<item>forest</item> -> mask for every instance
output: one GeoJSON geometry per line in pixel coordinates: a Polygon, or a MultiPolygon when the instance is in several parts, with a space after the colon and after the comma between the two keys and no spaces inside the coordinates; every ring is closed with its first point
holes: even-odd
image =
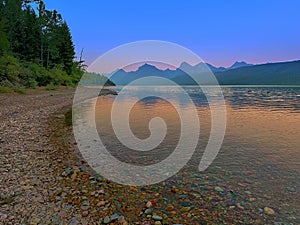
{"type": "Polygon", "coordinates": [[[75,49],[69,26],[60,13],[55,10],[48,10],[42,0],[0,0],[0,92],[16,91],[20,88],[34,88],[40,86],[71,86],[76,85],[83,73],[85,68],[84,61],[80,59],[76,61],[75,54],[75,49]]]}

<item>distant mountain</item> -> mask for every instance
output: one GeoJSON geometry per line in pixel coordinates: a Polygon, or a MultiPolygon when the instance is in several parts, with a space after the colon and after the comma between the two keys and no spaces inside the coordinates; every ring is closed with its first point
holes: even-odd
{"type": "MultiPolygon", "coordinates": [[[[168,69],[166,70],[161,70],[156,68],[155,66],[147,64],[144,64],[135,71],[133,71],[127,72],[122,69],[118,70],[111,75],[110,80],[114,82],[115,84],[120,85],[126,85],[133,81],[138,79],[141,78],[150,76],[163,77],[171,80],[178,75],[176,71],[168,69]]],[[[156,85],[155,80],[153,80],[152,85],[156,85]]],[[[148,84],[138,83],[141,85],[146,85],[148,84]]],[[[160,82],[158,85],[162,85],[160,82]]]]}
{"type": "Polygon", "coordinates": [[[215,73],[218,80],[221,85],[300,85],[300,61],[294,61],[292,62],[288,62],[272,63],[257,65],[242,67],[222,72],[215,73]]]}
{"type": "MultiPolygon", "coordinates": [[[[211,84],[209,77],[210,69],[214,74],[221,85],[300,85],[300,61],[289,62],[273,63],[257,65],[248,64],[244,62],[236,62],[230,68],[219,67],[215,67],[209,64],[201,63],[193,66],[185,62],[184,62],[175,70],[161,70],[152,65],[146,64],[140,67],[135,71],[127,72],[122,69],[116,71],[109,79],[117,85],[126,85],[139,78],[150,76],[164,77],[173,81],[181,85],[196,85],[195,81],[187,74],[192,74],[198,76],[202,76],[202,82],[207,85],[211,84]]],[[[150,83],[154,85],[165,85],[162,83],[155,83],[155,78],[152,83],[150,82],[146,84],[139,83],[142,85],[148,85],[150,83]]]]}
{"type": "Polygon", "coordinates": [[[210,64],[201,62],[200,63],[193,66],[185,62],[184,62],[180,65],[179,69],[186,72],[186,71],[200,73],[198,72],[203,72],[207,71],[207,67],[208,68],[213,72],[220,72],[228,70],[224,67],[216,67],[210,64]]]}
{"type": "Polygon", "coordinates": [[[230,70],[240,68],[242,67],[253,66],[253,64],[249,64],[243,61],[239,62],[238,61],[233,64],[233,65],[226,69],[226,70],[230,70]]]}

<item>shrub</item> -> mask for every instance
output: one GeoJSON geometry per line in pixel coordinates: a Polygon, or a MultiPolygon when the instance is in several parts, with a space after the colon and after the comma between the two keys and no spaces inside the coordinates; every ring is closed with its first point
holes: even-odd
{"type": "Polygon", "coordinates": [[[0,57],[0,84],[5,85],[7,85],[6,86],[11,84],[13,85],[19,82],[20,81],[19,76],[21,74],[22,70],[22,68],[20,63],[18,59],[10,55],[5,55],[0,57]]]}
{"type": "Polygon", "coordinates": [[[51,79],[51,83],[53,83],[55,85],[61,85],[68,86],[72,85],[72,80],[70,76],[64,71],[63,71],[61,67],[55,67],[49,71],[50,73],[51,79]]]}

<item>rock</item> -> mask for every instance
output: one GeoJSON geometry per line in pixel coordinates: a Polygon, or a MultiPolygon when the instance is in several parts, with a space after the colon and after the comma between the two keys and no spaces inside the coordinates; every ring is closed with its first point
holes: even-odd
{"type": "Polygon", "coordinates": [[[31,225],[35,225],[40,224],[38,223],[42,220],[41,219],[34,217],[32,217],[29,224],[31,225]]]}
{"type": "Polygon", "coordinates": [[[70,210],[73,206],[68,204],[66,204],[65,208],[66,206],[66,209],[70,210]]]}
{"type": "Polygon", "coordinates": [[[105,194],[104,190],[99,190],[98,193],[99,194],[101,195],[105,194]]]}
{"type": "Polygon", "coordinates": [[[102,206],[106,205],[106,202],[105,201],[101,201],[97,203],[97,206],[101,207],[102,206]]]}
{"type": "Polygon", "coordinates": [[[146,203],[146,207],[149,208],[153,207],[152,206],[152,202],[150,201],[149,201],[146,203]]]}
{"type": "Polygon", "coordinates": [[[153,215],[152,218],[153,220],[157,221],[161,221],[164,219],[162,217],[157,215],[153,215]]]}
{"type": "Polygon", "coordinates": [[[153,204],[151,205],[156,205],[158,201],[156,200],[158,199],[153,199],[149,201],[153,204]]]}
{"type": "Polygon", "coordinates": [[[180,202],[180,205],[184,207],[190,206],[192,204],[189,202],[180,202]]]}
{"type": "Polygon", "coordinates": [[[0,213],[0,219],[6,219],[7,218],[7,214],[0,213]]]}
{"type": "Polygon", "coordinates": [[[142,225],[150,225],[152,224],[148,221],[145,221],[140,224],[142,225]]]}
{"type": "Polygon", "coordinates": [[[71,168],[66,168],[64,172],[63,171],[62,176],[67,177],[71,175],[72,175],[73,171],[73,169],[71,168]]]}
{"type": "Polygon", "coordinates": [[[275,213],[275,212],[272,208],[266,207],[264,207],[264,212],[269,215],[274,215],[275,213]]]}
{"type": "Polygon", "coordinates": [[[145,214],[150,215],[152,214],[152,210],[148,208],[148,209],[145,210],[145,214]]]}
{"type": "Polygon", "coordinates": [[[244,207],[242,205],[238,204],[237,203],[237,208],[240,210],[244,210],[244,207]]]}
{"type": "Polygon", "coordinates": [[[224,190],[220,187],[216,186],[218,187],[213,188],[216,190],[214,191],[220,192],[224,192],[224,190]]]}
{"type": "Polygon", "coordinates": [[[180,190],[176,187],[174,186],[173,186],[171,188],[171,192],[176,193],[180,190]]]}
{"type": "Polygon", "coordinates": [[[181,210],[181,211],[186,212],[190,211],[192,209],[189,207],[183,207],[181,210]]]}
{"type": "Polygon", "coordinates": [[[161,225],[162,224],[161,221],[157,221],[156,220],[155,225],[161,225]]]}
{"type": "Polygon", "coordinates": [[[83,211],[82,214],[83,217],[87,217],[89,213],[88,211],[83,211]]]}
{"type": "Polygon", "coordinates": [[[63,114],[58,114],[54,116],[54,118],[59,119],[65,119],[65,115],[63,114]]]}
{"type": "Polygon", "coordinates": [[[137,191],[137,186],[131,185],[130,188],[131,190],[136,191],[137,191]]]}
{"type": "Polygon", "coordinates": [[[79,225],[79,221],[75,218],[74,218],[67,224],[70,225],[79,225]]]}
{"type": "Polygon", "coordinates": [[[83,204],[81,207],[82,212],[83,211],[87,211],[89,209],[89,205],[83,204]]]}
{"type": "Polygon", "coordinates": [[[110,217],[110,219],[111,221],[118,220],[120,216],[119,214],[115,213],[110,217]]]}
{"type": "Polygon", "coordinates": [[[172,211],[174,208],[174,206],[170,205],[164,210],[168,211],[172,211]]]}
{"type": "Polygon", "coordinates": [[[176,215],[178,213],[175,211],[171,211],[170,214],[172,215],[176,215]]]}
{"type": "Polygon", "coordinates": [[[105,216],[103,220],[103,223],[106,224],[110,223],[111,221],[110,217],[109,216],[105,216]]]}

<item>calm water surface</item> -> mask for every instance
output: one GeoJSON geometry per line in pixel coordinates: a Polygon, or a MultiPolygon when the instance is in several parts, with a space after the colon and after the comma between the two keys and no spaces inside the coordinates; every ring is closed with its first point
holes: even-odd
{"type": "MultiPolygon", "coordinates": [[[[299,176],[300,170],[300,87],[223,87],[227,110],[227,126],[225,138],[220,152],[213,164],[204,172],[198,172],[198,165],[208,140],[211,123],[210,111],[204,94],[196,87],[185,87],[185,90],[189,93],[197,108],[201,125],[201,133],[196,152],[187,166],[176,175],[163,184],[168,185],[184,186],[188,190],[202,194],[208,192],[210,188],[218,186],[225,190],[224,195],[231,190],[237,194],[237,198],[230,198],[221,204],[227,205],[234,204],[240,204],[246,209],[261,215],[263,207],[268,206],[274,209],[276,214],[270,221],[283,221],[298,224],[300,220],[300,180],[299,176]]],[[[176,99],[176,88],[170,87],[156,87],[155,92],[167,92],[175,98],[171,103],[155,97],[150,97],[138,102],[131,111],[130,120],[131,129],[136,136],[142,139],[146,138],[150,135],[148,125],[151,118],[158,116],[164,119],[168,127],[168,133],[163,142],[153,151],[140,153],[127,148],[116,138],[110,123],[110,110],[115,96],[98,97],[96,109],[96,121],[99,134],[106,146],[110,149],[112,154],[120,160],[140,165],[146,165],[156,163],[167,157],[177,144],[181,128],[179,116],[175,109],[174,104],[186,110],[191,106],[182,99],[176,99]]],[[[127,104],[133,101],[132,93],[143,91],[143,87],[131,87],[118,104],[127,104]]]]}

